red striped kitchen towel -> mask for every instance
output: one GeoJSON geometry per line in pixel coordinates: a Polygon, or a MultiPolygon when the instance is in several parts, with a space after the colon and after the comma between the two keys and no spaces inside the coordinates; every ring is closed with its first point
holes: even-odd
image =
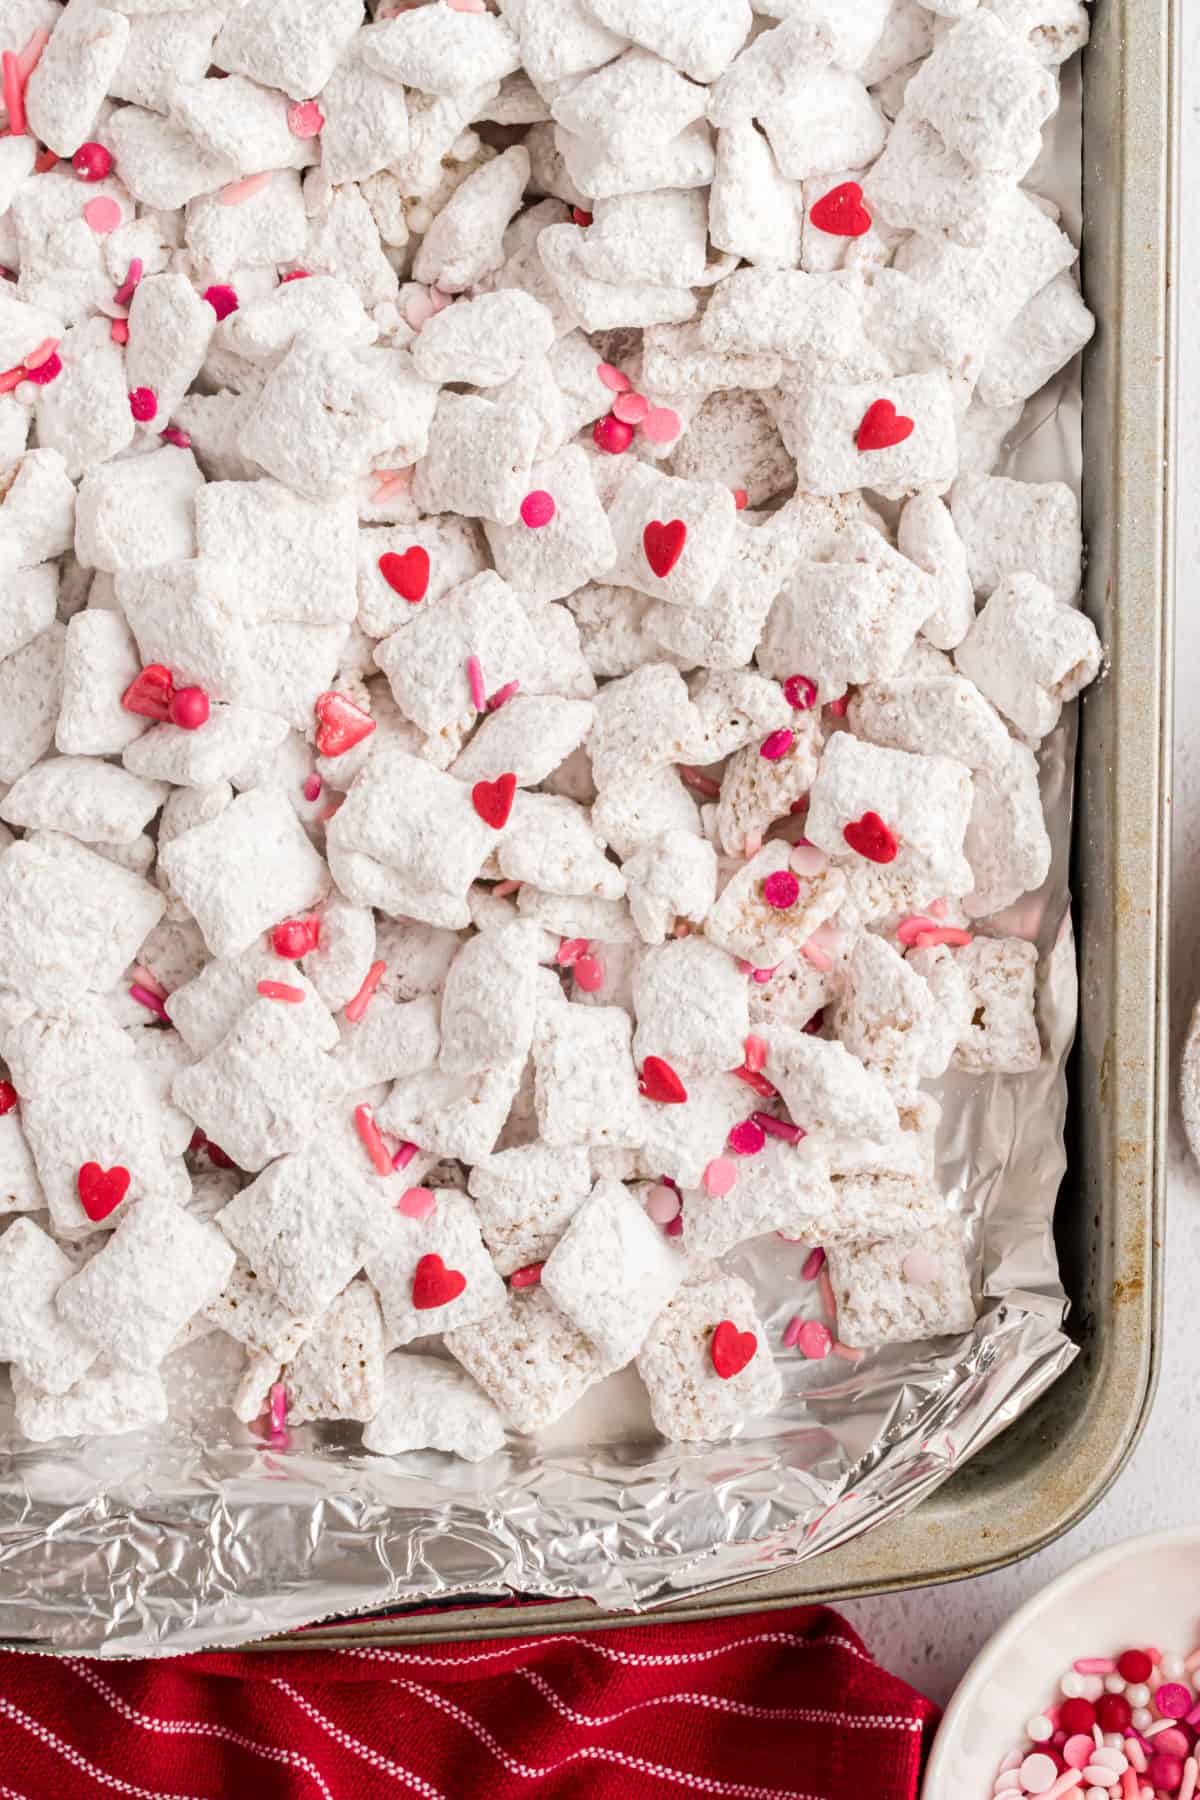
{"type": "Polygon", "coordinates": [[[12,1654],[0,1656],[0,1800],[366,1800],[411,1794],[429,1800],[631,1800],[701,1794],[734,1800],[908,1800],[917,1794],[922,1758],[938,1718],[934,1705],[877,1666],[854,1631],[827,1608],[800,1609],[693,1623],[385,1649],[300,1650],[246,1655],[215,1653],[136,1663],[12,1654]]]}

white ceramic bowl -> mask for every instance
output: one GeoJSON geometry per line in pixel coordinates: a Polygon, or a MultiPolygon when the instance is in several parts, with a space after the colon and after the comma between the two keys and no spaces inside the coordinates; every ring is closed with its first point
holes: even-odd
{"type": "Polygon", "coordinates": [[[1115,1654],[1127,1647],[1153,1644],[1165,1651],[1186,1653],[1200,1642],[1200,1525],[1134,1538],[1100,1552],[1067,1571],[1029,1601],[990,1639],[971,1665],[952,1698],[936,1740],[923,1789],[923,1800],[990,1800],[995,1774],[1004,1755],[1022,1739],[1024,1722],[1054,1702],[1060,1677],[1077,1657],[1115,1654]]]}

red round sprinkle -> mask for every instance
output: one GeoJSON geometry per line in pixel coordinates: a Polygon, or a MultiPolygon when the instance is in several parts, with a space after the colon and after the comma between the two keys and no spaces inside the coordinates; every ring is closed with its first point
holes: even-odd
{"type": "Polygon", "coordinates": [[[795,734],[789,728],[780,728],[769,734],[760,748],[760,756],[770,761],[779,760],[790,752],[795,742],[795,734]]]}
{"type": "Polygon", "coordinates": [[[1095,1721],[1104,1733],[1113,1733],[1122,1732],[1129,1727],[1132,1717],[1132,1707],[1123,1695],[1106,1693],[1099,1698],[1095,1704],[1095,1721]]]}
{"type": "Polygon", "coordinates": [[[1091,1734],[1093,1726],[1096,1722],[1096,1708],[1090,1701],[1081,1697],[1073,1697],[1063,1701],[1059,1709],[1059,1720],[1062,1730],[1069,1736],[1080,1734],[1091,1734]]]}
{"type": "Polygon", "coordinates": [[[727,1138],[728,1147],[739,1155],[755,1155],[761,1152],[765,1144],[765,1135],[761,1127],[752,1118],[740,1122],[731,1129],[727,1138]]]}
{"type": "Polygon", "coordinates": [[[740,1332],[731,1320],[723,1320],[715,1328],[710,1346],[710,1356],[715,1373],[723,1380],[731,1379],[741,1372],[753,1358],[757,1349],[757,1338],[753,1332],[740,1332]]]}
{"type": "Polygon", "coordinates": [[[1140,1684],[1148,1682],[1153,1670],[1153,1663],[1150,1657],[1143,1649],[1128,1649],[1118,1658],[1117,1667],[1119,1673],[1127,1683],[1140,1684]]]}
{"type": "Polygon", "coordinates": [[[732,490],[734,497],[736,510],[741,511],[747,508],[749,501],[748,491],[743,488],[737,487],[732,490]]]}
{"type": "Polygon", "coordinates": [[[555,517],[557,508],[553,496],[545,490],[535,490],[526,495],[520,506],[520,515],[525,525],[532,530],[547,526],[555,517]]]}
{"type": "Polygon", "coordinates": [[[225,284],[214,284],[205,289],[202,298],[213,308],[219,322],[238,309],[239,303],[236,292],[232,286],[225,284]]]}
{"type": "Polygon", "coordinates": [[[137,422],[148,422],[155,417],[158,407],[157,396],[151,388],[139,387],[130,391],[129,396],[130,411],[137,422]]]}
{"type": "Polygon", "coordinates": [[[208,721],[210,714],[209,696],[198,686],[190,686],[178,690],[172,695],[169,705],[170,720],[179,728],[189,731],[198,729],[208,721]]]}
{"type": "Polygon", "coordinates": [[[783,684],[784,696],[793,709],[803,711],[810,710],[815,704],[818,690],[816,684],[809,677],[802,675],[792,675],[783,684]]]}
{"type": "Polygon", "coordinates": [[[1183,1777],[1183,1765],[1178,1757],[1160,1753],[1152,1756],[1148,1760],[1146,1772],[1148,1782],[1154,1790],[1173,1793],[1180,1787],[1183,1777]]]}
{"type": "Polygon", "coordinates": [[[113,161],[111,153],[102,145],[94,141],[88,141],[78,148],[71,158],[72,168],[78,177],[87,182],[97,182],[105,178],[111,170],[113,161]]]}
{"type": "Polygon", "coordinates": [[[576,983],[586,992],[597,992],[604,983],[604,968],[598,959],[590,955],[586,955],[579,958],[574,966],[573,972],[576,983]]]}
{"type": "Polygon", "coordinates": [[[871,405],[861,421],[856,438],[856,447],[862,453],[879,451],[898,445],[911,435],[915,427],[912,419],[898,414],[895,406],[890,400],[880,399],[871,405]]]}
{"type": "Polygon", "coordinates": [[[789,870],[780,870],[768,875],[763,884],[763,896],[768,905],[777,910],[786,910],[794,905],[800,894],[800,885],[796,875],[789,870]]]}
{"type": "Polygon", "coordinates": [[[14,1086],[9,1081],[0,1081],[0,1117],[13,1110],[18,1105],[18,1096],[14,1086]]]}
{"type": "Polygon", "coordinates": [[[600,450],[606,453],[616,455],[622,454],[628,450],[633,440],[633,429],[610,413],[596,422],[593,431],[593,441],[600,450]]]}

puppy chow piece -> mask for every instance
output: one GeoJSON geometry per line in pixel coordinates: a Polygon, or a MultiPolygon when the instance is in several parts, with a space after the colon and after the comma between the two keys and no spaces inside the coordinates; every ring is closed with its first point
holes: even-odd
{"type": "Polygon", "coordinates": [[[974,892],[963,897],[963,908],[968,917],[985,917],[1002,911],[1026,894],[1040,889],[1050,871],[1052,848],[1044,820],[1037,760],[1025,746],[1011,740],[1007,758],[1001,768],[976,772],[973,809],[964,840],[964,851],[975,875],[974,892]]]}
{"type": "Polygon", "coordinates": [[[804,229],[804,200],[801,185],[781,173],[770,144],[750,119],[736,119],[724,124],[717,136],[715,172],[709,198],[711,239],[716,248],[734,254],[756,267],[794,269],[800,264],[804,229]]]}
{"type": "Polygon", "coordinates": [[[738,1277],[721,1276],[683,1286],[652,1327],[637,1358],[637,1370],[647,1388],[654,1425],[666,1438],[682,1442],[731,1436],[747,1420],[770,1412],[782,1397],[782,1382],[772,1356],[766,1330],[756,1311],[752,1289],[738,1277]]]}
{"type": "Polygon", "coordinates": [[[976,394],[987,406],[1002,407],[1023,403],[1049,382],[1093,338],[1096,320],[1082,299],[1074,272],[1064,271],[1032,298],[1017,316],[1003,341],[993,349],[980,377],[976,394]]]}
{"type": "Polygon", "coordinates": [[[1077,697],[1099,672],[1102,648],[1094,627],[1085,614],[1056,600],[1052,591],[1031,574],[1018,574],[1005,578],[990,596],[954,656],[957,665],[1014,725],[1029,738],[1039,740],[1057,725],[1063,704],[1077,697]]]}
{"type": "Polygon", "coordinates": [[[632,1022],[624,1011],[614,1006],[590,1007],[556,1004],[539,1008],[532,1042],[537,1118],[543,1142],[554,1148],[589,1144],[637,1147],[643,1136],[637,1081],[631,1046],[632,1022]]]}
{"type": "Polygon", "coordinates": [[[448,971],[442,996],[439,1068],[452,1075],[472,1075],[526,1056],[532,1038],[536,1001],[536,928],[520,922],[476,935],[462,947],[448,971]]]}
{"type": "Polygon", "coordinates": [[[970,1331],[976,1319],[960,1221],[950,1217],[939,1226],[906,1236],[828,1247],[828,1267],[836,1301],[839,1337],[853,1348],[871,1348],[970,1331]]]}
{"type": "Polygon", "coordinates": [[[194,502],[197,490],[203,486],[203,477],[190,451],[166,445],[161,450],[100,466],[87,473],[80,485],[75,518],[75,552],[82,564],[112,573],[196,555],[194,502]]]}
{"type": "Polygon", "coordinates": [[[821,728],[815,713],[793,716],[789,726],[793,741],[781,757],[762,756],[760,744],[749,744],[728,761],[723,775],[716,819],[716,838],[727,855],[742,856],[753,839],[763,834],[773,821],[786,817],[811,787],[820,764],[821,728]]]}
{"type": "Polygon", "coordinates": [[[292,1015],[299,1009],[275,998],[256,998],[213,1051],[176,1077],[171,1089],[175,1102],[243,1169],[259,1171],[277,1157],[299,1148],[319,1126],[323,1103],[332,1097],[335,1079],[328,1057],[316,1046],[310,1029],[292,1015]]]}
{"type": "Polygon", "coordinates": [[[473,1208],[466,1196],[449,1189],[433,1190],[434,1206],[424,1217],[409,1216],[403,1209],[391,1211],[365,1262],[367,1276],[378,1291],[391,1341],[401,1344],[437,1331],[471,1327],[504,1309],[505,1289],[483,1244],[473,1208]]]}
{"type": "Polygon", "coordinates": [[[556,1422],[576,1404],[586,1390],[612,1370],[597,1347],[560,1312],[540,1285],[510,1293],[503,1307],[476,1324],[446,1333],[446,1348],[483,1389],[510,1427],[523,1432],[539,1431],[556,1422]]]}
{"type": "Polygon", "coordinates": [[[623,865],[631,914],[645,943],[662,946],[680,918],[700,927],[716,899],[717,859],[711,844],[686,829],[674,828],[657,835],[641,846],[623,865]]]}
{"type": "Polygon", "coordinates": [[[48,1007],[77,998],[83,990],[104,993],[114,986],[163,912],[163,897],[147,882],[60,833],[38,831],[0,854],[0,983],[18,991],[37,1007],[48,1007]]]}
{"type": "Polygon", "coordinates": [[[33,1442],[46,1442],[59,1437],[110,1436],[165,1422],[168,1415],[167,1397],[158,1369],[130,1369],[101,1358],[63,1394],[57,1396],[33,1384],[16,1368],[13,1373],[16,1430],[33,1442]]]}
{"type": "Polygon", "coordinates": [[[214,46],[213,61],[219,68],[248,77],[266,87],[280,88],[296,101],[308,99],[319,92],[332,73],[339,56],[361,24],[362,15],[358,0],[250,0],[228,16],[214,46]]]}
{"type": "Polygon", "coordinates": [[[912,497],[904,506],[897,529],[897,549],[929,577],[938,600],[920,628],[924,637],[941,650],[951,650],[962,640],[974,619],[974,598],[966,551],[948,508],[935,494],[923,493],[912,497]]]}
{"type": "Polygon", "coordinates": [[[169,1018],[195,1058],[209,1057],[258,997],[258,984],[263,981],[294,986],[305,998],[289,1007],[292,1019],[311,1039],[316,1048],[328,1051],[338,1043],[338,1027],[304,972],[259,941],[237,956],[207,960],[197,976],[174,987],[163,1004],[169,1018]]]}
{"type": "Polygon", "coordinates": [[[875,680],[857,689],[849,701],[847,716],[856,735],[872,743],[910,752],[950,756],[968,766],[977,777],[982,770],[999,774],[1009,763],[1015,746],[998,713],[973,683],[949,671],[944,674],[905,677],[902,673],[890,680],[875,680]]]}
{"type": "Polygon", "coordinates": [[[434,1068],[398,1080],[376,1116],[379,1126],[404,1142],[412,1142],[437,1155],[474,1165],[494,1151],[521,1080],[523,1065],[520,1059],[477,1074],[456,1077],[434,1068]]]}
{"type": "Polygon", "coordinates": [[[519,375],[531,361],[545,354],[555,340],[554,322],[546,308],[530,296],[514,288],[459,301],[427,321],[413,345],[413,362],[419,376],[432,383],[463,383],[486,389],[497,387],[519,375]]]}
{"type": "Polygon", "coordinates": [[[610,510],[609,521],[617,548],[617,559],[611,578],[615,585],[630,587],[654,599],[684,606],[703,606],[708,602],[734,546],[736,509],[731,490],[718,483],[693,483],[663,475],[643,464],[634,463],[627,473],[610,510]]]}
{"type": "Polygon", "coordinates": [[[846,880],[841,868],[810,849],[798,851],[793,865],[792,846],[784,839],[769,842],[728,879],[703,925],[708,941],[759,970],[772,970],[801,951],[821,925],[837,913],[846,895],[846,880]]]}
{"type": "Polygon", "coordinates": [[[554,1148],[535,1142],[521,1147],[499,1151],[472,1169],[467,1186],[474,1200],[481,1230],[498,1272],[503,1276],[547,1257],[592,1188],[588,1151],[581,1146],[554,1148]]]}
{"type": "Polygon", "coordinates": [[[232,956],[247,948],[260,933],[290,914],[304,912],[324,895],[328,878],[324,863],[312,847],[286,796],[277,789],[261,788],[239,796],[218,817],[182,833],[160,851],[160,863],[174,888],[196,919],[214,956],[232,956]]]}
{"type": "Polygon", "coordinates": [[[847,168],[859,169],[873,162],[886,143],[888,126],[878,105],[857,76],[843,69],[826,68],[813,70],[790,84],[786,96],[761,108],[758,116],[782,175],[798,181],[847,168]]]}
{"type": "Polygon", "coordinates": [[[898,1116],[895,1102],[882,1078],[867,1067],[841,1043],[817,1038],[784,1025],[772,1025],[763,1032],[768,1044],[766,1073],[779,1090],[793,1121],[806,1131],[839,1131],[853,1137],[880,1137],[897,1130],[898,1116]]]}
{"type": "Polygon", "coordinates": [[[510,823],[498,848],[498,864],[504,879],[528,882],[545,893],[580,894],[613,901],[623,896],[625,884],[621,871],[606,857],[604,844],[586,810],[567,797],[521,790],[515,795],[510,823]]]}
{"type": "Polygon", "coordinates": [[[906,86],[904,106],[936,128],[944,143],[959,154],[972,169],[999,173],[1018,180],[1027,172],[1041,148],[1041,127],[1059,103],[1057,82],[1024,41],[988,10],[980,8],[958,22],[942,37],[906,86]]]}
{"type": "Polygon", "coordinates": [[[315,502],[299,496],[277,481],[213,481],[195,496],[195,525],[198,556],[219,561],[231,579],[242,618],[257,623],[284,620],[310,624],[352,621],[357,609],[356,573],[357,525],[353,502],[347,498],[315,502]]]}
{"type": "Polygon", "coordinates": [[[504,1447],[505,1425],[497,1409],[471,1377],[453,1363],[431,1356],[396,1352],[384,1363],[382,1404],[363,1432],[363,1448],[381,1455],[397,1455],[409,1451],[430,1449],[454,1454],[476,1463],[504,1447]]]}
{"type": "Polygon", "coordinates": [[[553,776],[587,738],[595,712],[590,701],[563,699],[550,695],[517,694],[501,707],[486,716],[450,770],[460,780],[472,785],[479,780],[497,780],[504,772],[514,772],[519,787],[533,787],[553,776]]]}
{"type": "Polygon", "coordinates": [[[99,111],[125,54],[130,34],[130,22],[121,14],[101,6],[80,7],[70,5],[60,17],[25,86],[24,101],[29,132],[61,157],[69,157],[91,136],[99,111]]]}
{"type": "Polygon", "coordinates": [[[1036,946],[1021,939],[976,937],[956,955],[956,961],[967,979],[970,996],[969,1024],[957,1047],[955,1066],[975,1073],[990,1072],[1017,1074],[1033,1071],[1041,1062],[1041,1047],[1036,1018],[1036,976],[1038,959],[1036,946]]]}
{"type": "Polygon", "coordinates": [[[297,1425],[317,1419],[366,1421],[374,1417],[384,1400],[384,1325],[376,1295],[366,1281],[354,1281],[338,1296],[297,1349],[279,1376],[286,1388],[288,1422],[297,1425]]]}
{"type": "Polygon", "coordinates": [[[899,1102],[911,1101],[921,1080],[944,1073],[953,1044],[941,1056],[934,995],[917,970],[883,938],[866,931],[858,936],[847,959],[846,980],[837,1013],[840,1041],[865,1067],[881,1076],[899,1102]]]}
{"type": "Polygon", "coordinates": [[[66,332],[56,348],[63,367],[55,379],[36,389],[35,412],[39,445],[62,455],[67,475],[73,480],[123,451],[132,441],[135,428],[127,393],[132,384],[121,347],[112,341],[109,320],[91,317],[66,332]]]}
{"type": "Polygon", "coordinates": [[[462,181],[427,229],[413,263],[413,277],[422,284],[435,285],[444,293],[458,294],[474,286],[485,276],[500,268],[504,261],[503,237],[510,221],[520,207],[530,175],[529,153],[523,146],[515,145],[462,181]]]}
{"type": "Polygon", "coordinates": [[[288,1362],[312,1330],[312,1321],[293,1314],[243,1260],[239,1258],[224,1290],[205,1310],[205,1318],[247,1347],[248,1354],[270,1357],[276,1364],[288,1362]]]}
{"type": "Polygon", "coordinates": [[[687,744],[696,731],[696,719],[686,685],[676,669],[665,663],[646,664],[623,679],[608,683],[596,696],[594,724],[589,744],[595,782],[601,794],[609,787],[635,782],[685,758],[687,744]]]}
{"type": "Polygon", "coordinates": [[[621,1366],[637,1354],[653,1321],[670,1300],[686,1271],[686,1260],[657,1227],[634,1196],[619,1182],[601,1181],[577,1211],[544,1266],[541,1285],[552,1303],[593,1343],[610,1366],[621,1366]]]}
{"type": "Polygon", "coordinates": [[[75,1271],[74,1261],[30,1218],[16,1221],[0,1238],[0,1360],[9,1361],[25,1381],[47,1394],[62,1395],[83,1377],[96,1360],[99,1351],[91,1341],[77,1333],[57,1311],[53,1302],[60,1287],[75,1271]]]}
{"type": "Polygon", "coordinates": [[[130,844],[137,838],[165,801],[168,790],[162,782],[144,780],[98,757],[47,757],[17,779],[0,803],[0,818],[25,830],[52,830],[91,844],[130,844]]]}
{"type": "Polygon", "coordinates": [[[539,446],[540,426],[537,416],[515,402],[495,403],[479,396],[444,392],[438,400],[428,435],[428,448],[417,466],[412,494],[422,513],[452,512],[505,525],[515,524],[524,498],[530,492],[534,460],[539,446]]]}
{"type": "Polygon", "coordinates": [[[135,1370],[154,1370],[169,1352],[182,1328],[224,1289],[235,1263],[234,1251],[213,1225],[203,1223],[173,1204],[149,1198],[131,1205],[104,1248],[59,1288],[54,1302],[60,1315],[74,1331],[96,1345],[115,1364],[135,1370]]]}
{"type": "Polygon", "coordinates": [[[950,498],[952,516],[965,548],[976,595],[988,596],[1008,577],[1023,573],[1038,578],[1064,604],[1076,601],[1081,579],[1082,547],[1078,500],[1064,483],[1025,483],[994,476],[969,477],[956,483],[950,498]]]}
{"type": "Polygon", "coordinates": [[[838,733],[827,743],[813,788],[805,829],[810,842],[852,868],[867,862],[884,877],[911,881],[927,902],[948,894],[962,895],[974,885],[961,847],[972,806],[972,781],[968,768],[949,757],[917,755],[867,744],[846,733],[838,733]]]}
{"type": "Polygon", "coordinates": [[[729,1131],[747,1115],[747,1088],[732,1072],[702,1076],[688,1074],[685,1085],[687,1100],[668,1105],[648,1096],[641,1101],[642,1143],[639,1152],[639,1172],[657,1177],[666,1170],[685,1189],[698,1186],[709,1163],[726,1153],[729,1131]]]}
{"type": "Polygon", "coordinates": [[[744,1040],[749,1028],[745,980],[732,957],[723,949],[701,937],[690,936],[647,950],[638,963],[632,989],[638,1025],[632,1049],[639,1067],[650,1056],[666,1061],[681,1076],[711,1074],[736,1067],[742,1059],[744,1040]]]}
{"type": "Polygon", "coordinates": [[[8,1214],[38,1212],[44,1210],[46,1203],[18,1111],[13,1108],[0,1117],[0,1219],[8,1214]]]}
{"type": "Polygon", "coordinates": [[[957,473],[957,437],[953,399],[948,377],[939,370],[876,382],[850,385],[810,384],[782,393],[773,408],[782,439],[795,460],[798,484],[807,493],[828,497],[862,486],[898,500],[924,489],[947,490],[957,473]]]}
{"type": "Polygon", "coordinates": [[[486,523],[485,532],[498,573],[520,593],[527,604],[566,598],[590,581],[600,579],[612,569],[618,552],[609,520],[596,492],[585,451],[570,445],[551,459],[532,464],[529,487],[515,524],[486,523]]]}

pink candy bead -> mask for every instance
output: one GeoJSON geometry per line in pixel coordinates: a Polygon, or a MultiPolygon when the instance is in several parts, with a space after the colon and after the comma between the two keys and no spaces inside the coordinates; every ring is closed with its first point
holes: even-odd
{"type": "Polygon", "coordinates": [[[575,981],[583,991],[591,993],[599,990],[603,985],[605,974],[602,963],[593,956],[587,955],[581,957],[576,961],[573,971],[575,981]]]}
{"type": "Polygon", "coordinates": [[[139,387],[130,391],[129,396],[130,411],[135,420],[140,423],[152,420],[157,412],[157,397],[152,389],[145,387],[139,387]]]}
{"type": "Polygon", "coordinates": [[[1174,1719],[1185,1718],[1193,1703],[1191,1691],[1181,1683],[1167,1682],[1158,1687],[1153,1696],[1153,1703],[1160,1716],[1174,1719]]]}
{"type": "Polygon", "coordinates": [[[791,750],[795,742],[795,735],[790,729],[782,728],[771,732],[761,745],[760,756],[767,760],[779,760],[791,750]]]}
{"type": "Polygon", "coordinates": [[[1178,1757],[1157,1752],[1149,1758],[1146,1773],[1152,1787],[1172,1793],[1178,1789],[1183,1779],[1183,1764],[1178,1757]]]}
{"type": "Polygon", "coordinates": [[[94,141],[87,141],[77,149],[71,159],[72,168],[77,177],[87,182],[97,182],[105,178],[111,170],[113,161],[111,153],[102,145],[94,141]]]}
{"type": "Polygon", "coordinates": [[[93,232],[99,235],[107,235],[121,224],[122,216],[121,209],[116,201],[106,196],[101,196],[87,202],[83,209],[83,217],[93,232]]]}
{"type": "Polygon", "coordinates": [[[294,104],[288,108],[286,116],[289,133],[301,139],[313,138],[319,134],[325,122],[316,102],[310,100],[294,104]]]}
{"type": "Polygon", "coordinates": [[[678,414],[671,408],[655,408],[648,413],[641,426],[644,436],[653,443],[664,444],[674,442],[680,435],[682,427],[678,414]]]}
{"type": "Polygon", "coordinates": [[[810,710],[815,704],[818,690],[816,685],[809,677],[802,675],[792,675],[783,684],[784,695],[790,705],[796,710],[810,710]]]}
{"type": "Polygon", "coordinates": [[[768,1047],[765,1040],[754,1034],[749,1034],[744,1041],[745,1066],[753,1073],[759,1073],[765,1065],[768,1047]]]}
{"type": "Polygon", "coordinates": [[[649,402],[642,394],[631,392],[623,392],[615,398],[612,405],[612,411],[616,418],[624,423],[633,426],[641,425],[650,414],[651,408],[649,402]]]}
{"type": "Polygon", "coordinates": [[[777,910],[787,910],[793,906],[799,897],[800,885],[796,875],[789,870],[780,870],[773,873],[766,878],[763,884],[763,896],[767,904],[777,910]]]}
{"type": "Polygon", "coordinates": [[[709,1162],[703,1173],[703,1184],[707,1193],[711,1196],[718,1197],[725,1195],[734,1187],[737,1179],[737,1171],[735,1166],[728,1158],[720,1157],[709,1162]]]}
{"type": "Polygon", "coordinates": [[[648,1191],[644,1204],[646,1213],[654,1222],[664,1226],[668,1225],[677,1218],[681,1210],[680,1196],[670,1188],[663,1185],[657,1185],[648,1191]]]}
{"type": "Polygon", "coordinates": [[[731,1129],[727,1138],[728,1145],[736,1154],[744,1156],[756,1155],[763,1150],[765,1143],[765,1134],[760,1125],[752,1118],[740,1122],[731,1129]]]}
{"type": "Polygon", "coordinates": [[[527,495],[521,503],[520,515],[527,528],[536,529],[546,526],[552,521],[556,513],[556,504],[552,495],[544,490],[535,490],[527,495]]]}
{"type": "Polygon", "coordinates": [[[203,689],[197,686],[190,686],[174,691],[169,703],[170,721],[183,730],[192,731],[201,727],[208,721],[210,714],[209,697],[203,689]]]}
{"type": "Polygon", "coordinates": [[[795,1341],[802,1354],[810,1360],[822,1360],[830,1354],[833,1344],[833,1337],[827,1326],[818,1321],[810,1321],[804,1323],[797,1334],[795,1341]]]}
{"type": "Polygon", "coordinates": [[[609,454],[618,455],[627,451],[632,443],[634,434],[631,426],[609,414],[597,421],[593,429],[593,441],[600,450],[609,454]]]}

